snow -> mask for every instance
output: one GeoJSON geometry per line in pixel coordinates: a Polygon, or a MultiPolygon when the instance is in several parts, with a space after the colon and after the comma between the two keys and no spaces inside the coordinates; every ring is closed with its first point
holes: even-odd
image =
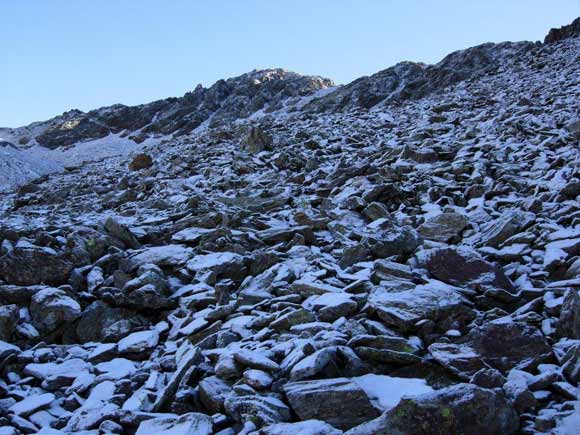
{"type": "Polygon", "coordinates": [[[159,343],[159,333],[155,330],[149,330],[147,331],[141,331],[133,333],[122,339],[118,344],[118,349],[121,354],[126,353],[136,353],[154,348],[159,343]]]}
{"type": "Polygon", "coordinates": [[[135,363],[131,361],[124,358],[116,358],[116,359],[98,364],[95,367],[97,372],[101,373],[100,380],[116,380],[121,379],[127,377],[136,371],[135,363]]]}
{"type": "Polygon", "coordinates": [[[431,387],[427,385],[426,380],[413,378],[404,378],[392,377],[383,375],[367,374],[367,375],[351,378],[355,383],[360,386],[374,403],[377,406],[383,411],[387,411],[397,405],[403,397],[410,396],[415,396],[435,391],[431,387]]]}
{"type": "Polygon", "coordinates": [[[227,263],[233,261],[239,260],[242,258],[241,255],[229,252],[221,252],[217,253],[213,253],[205,255],[197,255],[187,263],[187,268],[193,272],[197,272],[227,263]]]}
{"type": "Polygon", "coordinates": [[[141,423],[135,435],[188,435],[192,434],[201,435],[212,435],[212,420],[206,415],[195,413],[189,413],[178,417],[170,415],[146,421],[141,423]]]}
{"type": "Polygon", "coordinates": [[[31,414],[50,405],[55,399],[54,395],[50,393],[45,394],[30,396],[19,402],[10,407],[9,411],[17,415],[22,416],[26,416],[31,414]]]}
{"type": "Polygon", "coordinates": [[[580,401],[576,401],[575,406],[574,413],[569,416],[562,419],[553,432],[556,435],[578,435],[580,432],[580,401]]]}
{"type": "Polygon", "coordinates": [[[44,159],[33,156],[29,152],[9,147],[4,147],[0,146],[0,192],[14,189],[16,187],[29,181],[50,173],[59,172],[63,170],[61,165],[49,159],[44,159]]]}
{"type": "Polygon", "coordinates": [[[4,357],[9,355],[13,353],[17,353],[20,352],[20,348],[17,346],[0,340],[0,359],[3,359],[4,357]]]}
{"type": "Polygon", "coordinates": [[[52,377],[65,377],[73,380],[79,376],[88,372],[90,365],[83,360],[78,358],[73,358],[60,363],[50,363],[38,364],[32,363],[25,366],[24,371],[25,374],[33,376],[40,379],[46,379],[52,377]]]}

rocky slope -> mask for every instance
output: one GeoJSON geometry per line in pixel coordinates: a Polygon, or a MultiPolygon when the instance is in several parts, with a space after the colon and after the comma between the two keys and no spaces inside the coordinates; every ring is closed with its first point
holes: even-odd
{"type": "Polygon", "coordinates": [[[146,124],[173,134],[141,147],[138,154],[102,159],[36,180],[0,197],[0,434],[289,434],[574,434],[580,426],[579,390],[580,374],[580,172],[580,37],[566,30],[546,43],[488,44],[451,55],[433,67],[406,63],[335,90],[323,79],[302,78],[278,71],[251,74],[278,74],[263,92],[218,87],[191,111],[156,110],[166,115],[146,124]],[[229,101],[203,112],[214,101],[229,101]]]}

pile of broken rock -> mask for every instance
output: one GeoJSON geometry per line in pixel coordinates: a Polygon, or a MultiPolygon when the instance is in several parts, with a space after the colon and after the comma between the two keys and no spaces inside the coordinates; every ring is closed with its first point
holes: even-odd
{"type": "Polygon", "coordinates": [[[423,96],[371,107],[325,108],[314,101],[174,138],[150,148],[134,162],[119,157],[91,163],[36,181],[35,188],[2,194],[0,248],[0,434],[135,434],[303,435],[572,433],[579,427],[580,337],[580,171],[580,71],[580,38],[574,36],[544,44],[524,43],[507,57],[505,45],[485,48],[485,56],[497,56],[497,65],[423,96]]]}

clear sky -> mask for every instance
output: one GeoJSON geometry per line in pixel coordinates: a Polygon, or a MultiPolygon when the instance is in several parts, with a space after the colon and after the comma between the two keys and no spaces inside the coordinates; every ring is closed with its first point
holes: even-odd
{"type": "Polygon", "coordinates": [[[340,83],[347,83],[360,76],[371,74],[403,60],[436,62],[449,52],[489,41],[520,40],[541,40],[550,28],[567,24],[580,15],[580,0],[205,0],[0,0],[0,126],[14,127],[49,118],[72,108],[87,110],[116,103],[133,105],[171,96],[180,96],[200,83],[207,86],[219,79],[235,76],[257,68],[280,67],[302,73],[326,76],[340,83]]]}

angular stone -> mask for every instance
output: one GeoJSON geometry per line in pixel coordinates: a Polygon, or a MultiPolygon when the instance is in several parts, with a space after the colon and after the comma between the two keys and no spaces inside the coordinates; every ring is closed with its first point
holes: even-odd
{"type": "Polygon", "coordinates": [[[427,433],[432,435],[465,434],[483,434],[504,435],[515,434],[519,429],[519,421],[518,414],[501,393],[481,388],[471,384],[460,384],[415,397],[401,399],[400,403],[376,419],[349,430],[345,435],[422,435],[427,433]]]}
{"type": "Polygon", "coordinates": [[[60,285],[67,282],[69,275],[73,268],[73,264],[62,255],[49,248],[38,247],[32,246],[15,247],[13,251],[0,257],[0,278],[11,284],[22,286],[27,286],[40,284],[53,285],[60,285]]]}
{"type": "Polygon", "coordinates": [[[464,215],[454,212],[450,212],[448,213],[442,213],[429,218],[418,228],[418,233],[425,239],[445,243],[455,242],[465,228],[469,225],[469,219],[464,215]]]}
{"type": "Polygon", "coordinates": [[[429,352],[434,359],[464,381],[469,381],[471,377],[481,370],[487,368],[486,364],[483,361],[481,356],[470,347],[465,345],[459,345],[447,343],[434,343],[428,347],[429,352]]]}
{"type": "Polygon", "coordinates": [[[576,289],[569,289],[566,293],[562,307],[560,311],[560,316],[557,323],[557,332],[560,337],[565,337],[573,339],[580,339],[580,297],[576,289]]]}
{"type": "Polygon", "coordinates": [[[62,290],[55,288],[47,288],[40,291],[33,296],[30,305],[30,309],[33,325],[42,333],[49,333],[54,331],[61,326],[65,324],[70,323],[76,319],[81,315],[81,308],[78,302],[71,298],[62,290]]]}
{"type": "Polygon", "coordinates": [[[466,247],[458,248],[438,248],[422,252],[418,259],[419,263],[427,269],[430,275],[434,278],[447,283],[460,286],[464,285],[475,286],[480,285],[496,287],[513,292],[513,285],[500,268],[484,260],[478,253],[471,249],[466,247]]]}
{"type": "Polygon", "coordinates": [[[364,390],[355,383],[345,377],[332,379],[295,382],[287,383],[283,388],[287,398],[293,410],[301,420],[318,419],[340,429],[348,429],[378,416],[379,412],[372,404],[364,390]]]}
{"type": "Polygon", "coordinates": [[[524,369],[534,368],[539,364],[548,362],[553,358],[552,349],[540,331],[534,327],[522,322],[514,322],[509,320],[499,319],[472,329],[461,341],[474,349],[483,359],[486,363],[506,373],[513,368],[524,369]]]}
{"type": "Polygon", "coordinates": [[[385,289],[377,288],[369,295],[368,302],[382,320],[389,325],[395,326],[403,330],[412,330],[418,321],[426,319],[451,325],[452,321],[457,321],[464,325],[470,322],[475,315],[472,309],[468,307],[466,299],[459,293],[445,284],[433,281],[428,284],[417,286],[411,290],[396,292],[392,292],[385,289]]]}
{"type": "Polygon", "coordinates": [[[536,217],[534,213],[528,212],[524,212],[517,210],[510,210],[505,212],[497,219],[487,224],[482,230],[480,237],[480,244],[483,246],[490,246],[496,248],[502,243],[515,234],[524,230],[535,221],[536,217]]]}
{"type": "Polygon", "coordinates": [[[275,397],[265,396],[253,396],[230,396],[225,401],[225,408],[226,414],[230,416],[236,421],[244,423],[251,420],[259,425],[268,425],[283,422],[291,421],[291,415],[290,410],[285,403],[275,397]]]}

